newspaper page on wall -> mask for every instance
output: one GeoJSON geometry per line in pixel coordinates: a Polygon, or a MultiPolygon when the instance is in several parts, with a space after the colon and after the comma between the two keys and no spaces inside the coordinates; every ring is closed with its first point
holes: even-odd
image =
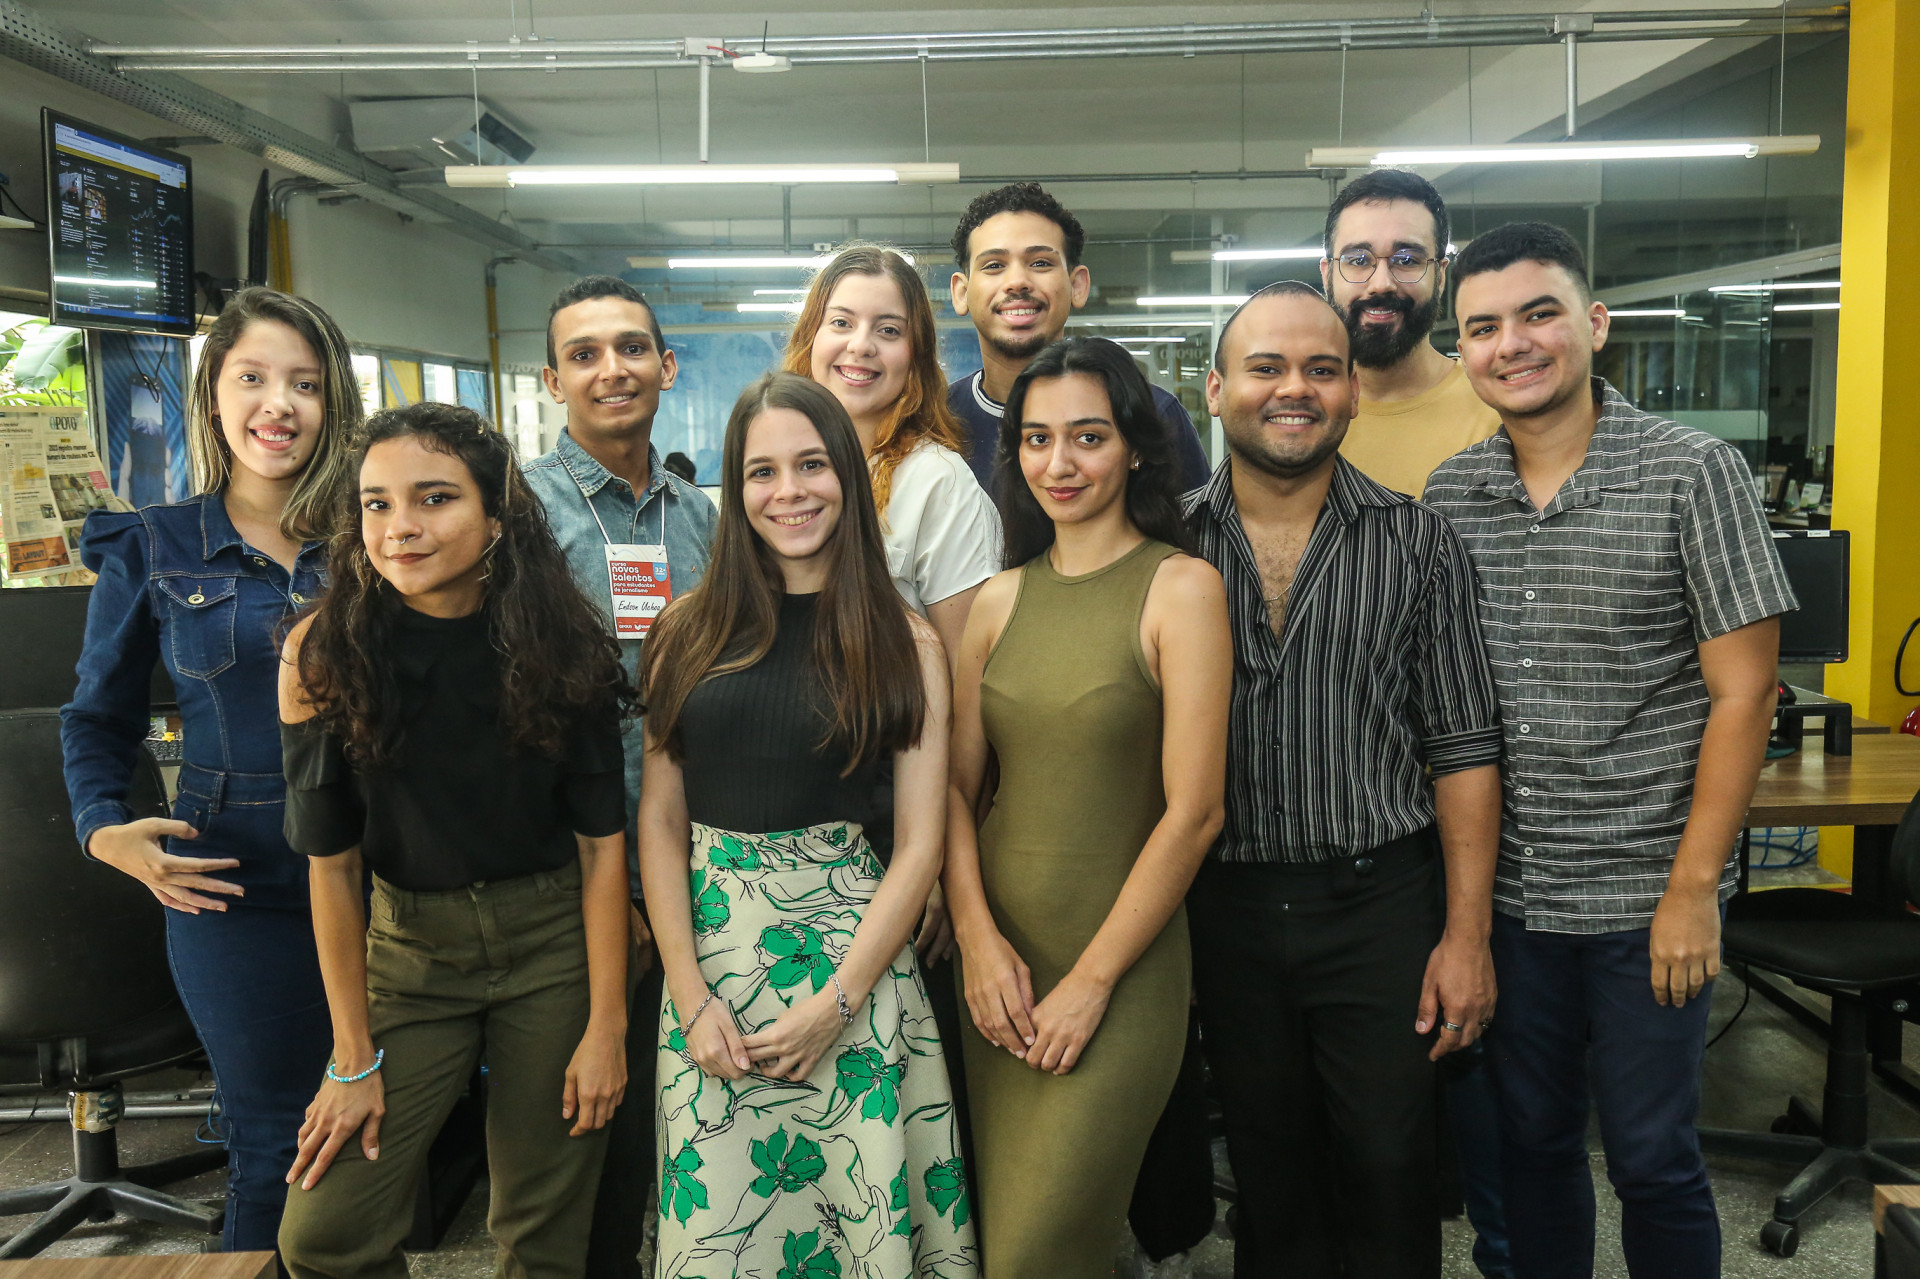
{"type": "Polygon", "coordinates": [[[81,565],[77,544],[87,514],[96,509],[131,510],[130,505],[114,494],[91,440],[85,410],[75,407],[20,406],[0,408],[0,535],[0,571],[8,581],[32,580],[41,584],[79,583],[92,580],[81,565]]]}

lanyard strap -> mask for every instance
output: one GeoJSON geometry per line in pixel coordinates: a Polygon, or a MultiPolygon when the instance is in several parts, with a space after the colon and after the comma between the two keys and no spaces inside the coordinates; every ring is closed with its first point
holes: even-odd
{"type": "MultiPolygon", "coordinates": [[[[606,529],[603,521],[593,505],[592,498],[570,468],[564,468],[580,492],[587,507],[602,532],[604,542],[609,545],[617,544],[606,529]]],[[[666,504],[663,499],[660,507],[659,536],[656,545],[665,548],[665,516],[666,504]]],[[[646,503],[639,503],[642,510],[646,503]]]]}

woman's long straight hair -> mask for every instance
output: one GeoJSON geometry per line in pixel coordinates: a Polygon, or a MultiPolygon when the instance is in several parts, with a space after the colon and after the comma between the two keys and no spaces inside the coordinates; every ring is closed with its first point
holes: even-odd
{"type": "Polygon", "coordinates": [[[1139,458],[1139,468],[1126,473],[1125,510],[1133,525],[1148,537],[1192,553],[1191,537],[1180,511],[1178,461],[1171,432],[1155,407],[1150,386],[1129,352],[1112,341],[1100,337],[1078,336],[1061,339],[1044,348],[1017,378],[1005,403],[994,470],[994,493],[1004,527],[1006,567],[1019,567],[1050,548],[1055,540],[1055,526],[1029,488],[1018,460],[1025,401],[1030,387],[1038,381],[1076,375],[1090,376],[1104,384],[1118,431],[1139,458]]]}
{"type": "Polygon", "coordinates": [[[843,776],[866,762],[909,748],[919,740],[925,716],[925,696],[918,650],[905,605],[892,585],[865,459],[849,416],[829,391],[801,375],[772,371],[751,384],[733,407],[723,446],[720,514],[710,562],[701,584],[663,610],[642,653],[640,679],[651,738],[678,760],[681,752],[680,720],[688,698],[702,680],[753,666],[774,644],[785,583],[777,555],[752,528],[743,503],[746,438],[751,422],[770,409],[801,412],[817,429],[843,493],[839,519],[824,548],[826,572],[815,619],[813,663],[830,701],[832,725],[821,747],[835,746],[849,753],[843,776]]]}
{"type": "Polygon", "coordinates": [[[187,403],[187,434],[197,493],[221,493],[231,480],[233,457],[218,418],[217,384],[227,355],[251,323],[272,320],[289,326],[309,344],[320,363],[323,410],[321,426],[311,457],[290,492],[280,520],[281,533],[296,540],[320,539],[332,531],[343,492],[351,485],[354,472],[347,457],[352,437],[362,424],[364,410],[347,340],[327,313],[307,299],[261,287],[248,287],[233,293],[210,329],[190,385],[187,403]]]}
{"type": "Polygon", "coordinates": [[[931,441],[965,456],[967,449],[960,424],[946,404],[947,385],[938,361],[937,332],[930,299],[918,272],[897,251],[883,245],[858,243],[842,247],[828,264],[813,277],[801,311],[795,321],[783,359],[783,370],[811,379],[813,346],[834,289],[848,274],[891,278],[905,302],[910,357],[904,389],[877,431],[869,460],[875,504],[884,519],[894,469],[921,443],[931,441]]]}

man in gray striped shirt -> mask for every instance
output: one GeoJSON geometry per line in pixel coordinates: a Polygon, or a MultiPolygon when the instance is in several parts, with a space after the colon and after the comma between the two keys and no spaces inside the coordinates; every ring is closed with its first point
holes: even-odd
{"type": "Polygon", "coordinates": [[[1590,371],[1608,333],[1605,307],[1592,301],[1581,250],[1558,227],[1513,223],[1476,237],[1454,265],[1462,360],[1476,393],[1501,415],[1503,430],[1435,469],[1424,498],[1455,524],[1480,575],[1479,614],[1501,701],[1506,751],[1492,949],[1500,990],[1500,1019],[1488,1038],[1502,1109],[1506,1207],[1516,1276],[1590,1276],[1595,1208],[1585,1140],[1589,1104],[1597,1106],[1610,1178],[1622,1203],[1622,1242],[1630,1275],[1699,1279],[1720,1274],[1719,1224],[1693,1124],[1711,983],[1719,968],[1721,909],[1736,880],[1731,854],[1763,760],[1777,677],[1778,615],[1795,607],[1742,456],[1721,439],[1641,412],[1590,371]]]}

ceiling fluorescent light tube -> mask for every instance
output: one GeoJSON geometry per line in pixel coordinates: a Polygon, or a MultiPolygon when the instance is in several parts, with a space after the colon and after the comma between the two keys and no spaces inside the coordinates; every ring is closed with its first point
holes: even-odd
{"type": "Polygon", "coordinates": [[[737,304],[737,311],[743,313],[769,312],[774,313],[782,312],[796,314],[804,308],[804,302],[799,299],[785,302],[743,302],[737,304]]]}
{"type": "Polygon", "coordinates": [[[711,185],[744,184],[794,185],[828,183],[938,183],[959,181],[958,165],[945,163],[843,164],[546,165],[520,166],[468,165],[445,168],[446,185],[455,188],[498,188],[532,186],[611,185],[711,185]]]}
{"type": "Polygon", "coordinates": [[[1211,260],[1220,262],[1237,261],[1255,261],[1293,259],[1319,259],[1325,255],[1322,247],[1317,245],[1289,248],[1261,249],[1256,248],[1226,249],[1216,251],[1211,254],[1211,260]]]}
{"type": "Polygon", "coordinates": [[[1679,308],[1653,308],[1651,309],[1608,309],[1608,316],[1615,318],[1684,318],[1686,312],[1679,308]]]}
{"type": "MultiPolygon", "coordinates": [[[[833,259],[831,254],[817,254],[781,255],[754,255],[667,257],[666,264],[669,269],[720,269],[785,268],[821,269],[833,259]]],[[[910,265],[915,265],[914,255],[900,251],[899,255],[910,265]]]]}
{"type": "Polygon", "coordinates": [[[1842,304],[1836,300],[1831,302],[1791,303],[1783,303],[1777,304],[1771,309],[1775,312],[1820,311],[1837,311],[1842,304]]]}
{"type": "Polygon", "coordinates": [[[1759,156],[1811,154],[1820,148],[1819,135],[1758,135],[1742,138],[1588,141],[1428,147],[1393,146],[1313,148],[1307,158],[1308,167],[1333,168],[1538,162],[1584,162],[1639,159],[1751,158],[1759,156]]]}
{"type": "Polygon", "coordinates": [[[1201,306],[1234,307],[1245,303],[1250,295],[1237,294],[1233,295],[1192,295],[1139,297],[1135,299],[1136,305],[1144,307],[1161,306],[1201,306]]]}
{"type": "Polygon", "coordinates": [[[1804,290],[1837,289],[1841,287],[1841,280],[1829,281],[1789,281],[1781,282],[1710,286],[1709,292],[1718,293],[1762,293],[1791,290],[1804,290]]]}

